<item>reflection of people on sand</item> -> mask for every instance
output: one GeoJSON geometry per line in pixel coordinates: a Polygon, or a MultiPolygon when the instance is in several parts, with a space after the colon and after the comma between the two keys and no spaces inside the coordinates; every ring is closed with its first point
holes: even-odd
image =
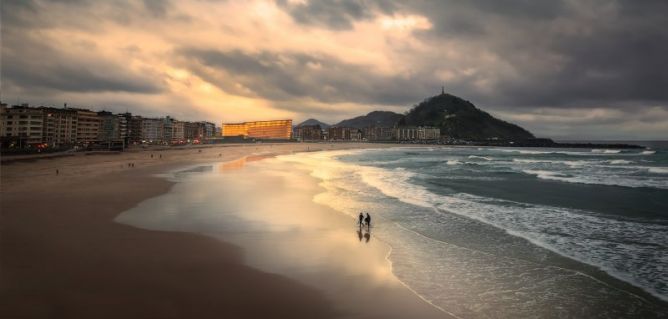
{"type": "Polygon", "coordinates": [[[369,230],[364,230],[361,226],[357,231],[357,236],[360,242],[362,242],[363,237],[364,238],[366,243],[368,243],[370,240],[371,235],[369,230]]]}
{"type": "Polygon", "coordinates": [[[366,217],[365,217],[363,212],[360,212],[359,216],[358,217],[358,221],[359,229],[357,230],[357,234],[360,241],[361,242],[363,237],[364,239],[365,237],[365,241],[367,244],[370,240],[371,235],[370,234],[371,218],[369,213],[366,213],[366,217]],[[366,225],[366,229],[362,229],[364,225],[366,225]]]}

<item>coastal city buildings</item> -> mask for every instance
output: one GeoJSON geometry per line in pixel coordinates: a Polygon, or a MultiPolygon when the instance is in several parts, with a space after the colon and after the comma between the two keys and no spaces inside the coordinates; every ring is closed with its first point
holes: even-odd
{"type": "Polygon", "coordinates": [[[91,148],[107,145],[155,144],[162,145],[211,143],[215,140],[230,142],[248,140],[270,140],[325,141],[418,142],[435,142],[441,140],[440,129],[432,127],[369,127],[361,129],[351,127],[335,126],[324,129],[319,125],[304,125],[293,128],[291,119],[232,123],[223,123],[222,127],[216,127],[214,123],[205,121],[193,122],[177,120],[168,116],[157,118],[148,118],[128,113],[117,114],[106,111],[95,112],[87,109],[78,108],[33,107],[24,104],[10,107],[6,104],[0,104],[0,147],[5,148],[47,147],[54,148],[64,148],[76,146],[91,148]]]}
{"type": "Polygon", "coordinates": [[[100,141],[112,141],[120,139],[120,121],[118,117],[112,113],[107,111],[97,112],[99,124],[98,134],[95,140],[100,141]]]}
{"type": "Polygon", "coordinates": [[[319,141],[324,139],[323,131],[320,125],[302,125],[304,126],[299,126],[295,128],[295,139],[302,141],[319,141]]]}
{"type": "Polygon", "coordinates": [[[388,127],[370,127],[365,129],[366,133],[366,137],[368,141],[391,141],[395,139],[396,133],[396,128],[388,127]]]}
{"type": "Polygon", "coordinates": [[[351,140],[351,130],[353,130],[353,128],[343,127],[330,127],[328,131],[329,131],[329,139],[333,141],[351,140]]]}
{"type": "Polygon", "coordinates": [[[136,116],[131,116],[129,122],[129,133],[128,135],[129,143],[141,143],[143,136],[142,137],[143,132],[142,128],[144,119],[143,117],[134,115],[136,116]]]}
{"type": "Polygon", "coordinates": [[[185,143],[185,122],[176,120],[172,120],[172,137],[171,139],[172,143],[185,143]]]}
{"type": "Polygon", "coordinates": [[[79,109],[75,109],[77,113],[77,139],[76,139],[78,143],[87,143],[92,142],[97,140],[99,134],[101,121],[97,113],[89,110],[79,109]]]}
{"type": "Polygon", "coordinates": [[[47,107],[32,107],[26,104],[9,107],[6,103],[0,103],[0,147],[4,149],[11,148],[64,148],[76,146],[81,146],[89,148],[100,148],[106,145],[119,145],[124,146],[143,143],[168,145],[176,144],[212,142],[216,135],[217,129],[214,123],[203,121],[196,122],[180,121],[167,116],[163,118],[146,118],[128,113],[117,114],[106,111],[95,112],[90,110],[77,108],[68,108],[66,103],[63,108],[47,107]]]}
{"type": "Polygon", "coordinates": [[[292,120],[272,120],[270,121],[260,121],[237,123],[223,123],[222,128],[222,137],[238,137],[264,139],[291,139],[292,124],[292,120]]]}
{"type": "Polygon", "coordinates": [[[428,127],[400,127],[396,129],[396,139],[399,141],[404,141],[427,140],[438,140],[440,137],[440,129],[436,128],[428,127]]]}
{"type": "Polygon", "coordinates": [[[42,143],[44,135],[44,111],[40,109],[31,108],[24,104],[24,105],[8,108],[4,104],[0,109],[0,132],[1,136],[10,138],[20,145],[33,144],[42,143]]]}
{"type": "Polygon", "coordinates": [[[141,122],[141,141],[148,143],[161,142],[163,134],[163,120],[154,118],[143,118],[141,122]]]}
{"type": "Polygon", "coordinates": [[[76,142],[78,122],[77,111],[65,108],[61,109],[48,107],[39,107],[42,109],[44,118],[43,139],[44,143],[57,147],[69,145],[74,145],[76,142]]]}

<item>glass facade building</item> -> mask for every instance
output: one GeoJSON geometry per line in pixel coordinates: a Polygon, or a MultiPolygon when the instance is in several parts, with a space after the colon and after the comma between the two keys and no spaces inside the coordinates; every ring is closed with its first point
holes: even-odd
{"type": "Polygon", "coordinates": [[[229,137],[242,136],[251,138],[266,139],[290,139],[292,130],[292,120],[273,120],[269,121],[261,121],[238,123],[222,123],[222,133],[223,137],[229,137]]]}

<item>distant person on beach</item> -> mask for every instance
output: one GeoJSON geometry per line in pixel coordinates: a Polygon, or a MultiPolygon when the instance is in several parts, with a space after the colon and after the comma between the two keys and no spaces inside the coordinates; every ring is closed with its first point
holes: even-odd
{"type": "Polygon", "coordinates": [[[360,212],[359,217],[359,226],[362,227],[364,223],[364,216],[362,212],[360,212]]]}
{"type": "Polygon", "coordinates": [[[56,169],[56,175],[59,175],[59,171],[60,170],[56,169]]]}
{"type": "Polygon", "coordinates": [[[369,214],[370,213],[366,213],[366,218],[364,219],[366,224],[367,228],[370,229],[371,222],[371,218],[369,214]]]}

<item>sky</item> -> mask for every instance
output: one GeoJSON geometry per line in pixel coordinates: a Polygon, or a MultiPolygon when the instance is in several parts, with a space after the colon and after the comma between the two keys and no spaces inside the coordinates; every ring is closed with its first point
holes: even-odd
{"type": "Polygon", "coordinates": [[[0,99],[5,103],[79,107],[152,116],[170,116],[183,120],[209,120],[217,123],[267,119],[290,118],[296,123],[312,117],[331,124],[378,109],[403,113],[424,99],[444,91],[461,97],[497,117],[521,125],[539,137],[562,139],[668,139],[668,1],[662,0],[514,0],[363,0],[192,1],[144,0],[1,0],[1,42],[0,99]]]}

